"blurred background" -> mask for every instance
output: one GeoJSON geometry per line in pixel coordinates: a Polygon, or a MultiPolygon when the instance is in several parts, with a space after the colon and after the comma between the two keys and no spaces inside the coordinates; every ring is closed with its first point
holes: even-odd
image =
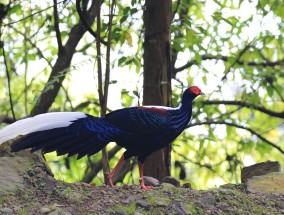
{"type": "MultiPolygon", "coordinates": [[[[166,166],[163,174],[169,174],[181,179],[182,183],[190,182],[194,188],[205,189],[215,187],[227,183],[240,183],[240,171],[242,167],[267,160],[278,161],[284,166],[284,40],[284,3],[277,0],[207,0],[147,1],[129,0],[113,1],[27,0],[3,0],[0,4],[0,124],[3,127],[19,119],[49,111],[79,111],[97,116],[120,108],[145,104],[178,106],[184,89],[195,84],[207,95],[194,100],[192,120],[187,128],[162,155],[154,155],[150,162],[166,166]]],[[[82,181],[99,185],[103,183],[102,153],[77,160],[75,156],[69,158],[65,156],[57,157],[55,152],[46,155],[48,163],[57,179],[69,182],[82,181]]],[[[133,157],[124,167],[124,171],[115,178],[118,183],[131,184],[138,180],[137,163],[133,157]]],[[[110,166],[114,165],[124,151],[112,143],[108,146],[110,166]]],[[[150,175],[152,166],[147,166],[150,175]]],[[[152,175],[158,178],[162,175],[152,175]]]]}

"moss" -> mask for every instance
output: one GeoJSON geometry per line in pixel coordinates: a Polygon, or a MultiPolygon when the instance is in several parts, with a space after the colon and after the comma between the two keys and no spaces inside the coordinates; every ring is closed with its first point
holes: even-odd
{"type": "Polygon", "coordinates": [[[119,205],[119,204],[112,207],[107,210],[110,213],[128,214],[134,214],[136,207],[136,203],[134,202],[132,202],[128,205],[119,205]]]}
{"type": "Polygon", "coordinates": [[[199,214],[200,214],[197,210],[194,205],[190,203],[186,203],[185,205],[186,205],[188,209],[191,213],[192,215],[199,214]]]}
{"type": "Polygon", "coordinates": [[[29,193],[27,192],[28,193],[23,193],[22,197],[27,201],[31,201],[32,203],[32,199],[33,201],[35,197],[29,193]]]}
{"type": "Polygon", "coordinates": [[[6,201],[6,197],[1,197],[0,200],[0,207],[2,207],[2,206],[5,202],[6,201]]]}
{"type": "MultiPolygon", "coordinates": [[[[260,199],[258,199],[262,197],[255,196],[253,199],[248,195],[244,193],[240,192],[236,190],[229,190],[220,188],[213,191],[212,194],[216,197],[216,201],[220,203],[221,201],[222,205],[223,209],[224,209],[229,212],[234,212],[238,214],[242,214],[247,212],[250,211],[251,213],[258,214],[264,214],[269,213],[267,214],[273,213],[274,209],[267,207],[265,203],[263,204],[259,204],[260,199]],[[254,201],[257,200],[259,201],[254,201]],[[226,208],[227,205],[227,210],[226,208]]],[[[270,201],[266,202],[267,204],[271,204],[273,207],[275,204],[275,202],[270,200],[270,201]]]]}
{"type": "Polygon", "coordinates": [[[29,215],[30,214],[28,210],[24,208],[22,209],[20,209],[17,214],[20,215],[29,215]]]}
{"type": "Polygon", "coordinates": [[[166,196],[164,196],[157,192],[158,193],[154,193],[147,195],[149,196],[145,196],[147,200],[148,203],[152,206],[157,206],[157,202],[164,202],[166,205],[170,203],[172,201],[166,196]]]}
{"type": "Polygon", "coordinates": [[[163,202],[167,204],[170,204],[171,200],[169,198],[161,197],[156,197],[158,198],[153,198],[148,201],[152,201],[152,205],[153,204],[157,205],[158,200],[159,201],[163,202]]]}
{"type": "Polygon", "coordinates": [[[151,209],[143,214],[148,215],[153,215],[153,214],[157,215],[161,215],[168,214],[167,211],[166,212],[164,208],[151,208],[151,209]]]}
{"type": "Polygon", "coordinates": [[[73,190],[69,187],[68,187],[64,189],[62,193],[64,194],[62,195],[67,195],[73,192],[73,190]]]}
{"type": "Polygon", "coordinates": [[[180,195],[182,195],[186,193],[187,191],[187,189],[183,188],[177,188],[173,190],[174,193],[180,195]]]}
{"type": "Polygon", "coordinates": [[[120,187],[113,189],[105,186],[97,187],[84,186],[79,184],[68,184],[61,182],[56,182],[55,186],[50,188],[42,183],[40,174],[35,171],[30,170],[27,176],[29,187],[19,187],[12,192],[0,192],[0,207],[8,207],[14,210],[18,214],[22,215],[31,214],[37,214],[42,207],[54,208],[59,213],[64,212],[58,205],[65,205],[64,210],[70,211],[75,214],[118,214],[125,215],[138,213],[143,215],[178,214],[181,210],[185,214],[245,214],[281,214],[283,207],[282,207],[284,196],[274,195],[264,195],[251,193],[247,193],[243,188],[241,189],[237,186],[224,187],[208,190],[194,190],[179,188],[172,188],[168,190],[164,188],[147,191],[141,191],[136,187],[120,187]],[[137,201],[144,201],[146,206],[144,207],[137,206],[137,201]],[[18,206],[24,204],[24,208],[18,206]]]}

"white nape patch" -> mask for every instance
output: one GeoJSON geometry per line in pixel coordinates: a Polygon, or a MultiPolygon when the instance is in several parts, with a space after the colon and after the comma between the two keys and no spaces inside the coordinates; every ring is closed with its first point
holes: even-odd
{"type": "Polygon", "coordinates": [[[142,107],[146,108],[158,108],[166,110],[176,110],[180,109],[181,105],[180,103],[179,106],[174,108],[173,107],[161,106],[156,106],[146,105],[142,107]]]}
{"type": "Polygon", "coordinates": [[[16,122],[11,124],[0,130],[0,145],[4,142],[14,138],[20,135],[25,135],[33,132],[47,130],[55,128],[64,127],[66,127],[71,124],[71,121],[81,118],[87,117],[86,116],[86,114],[78,112],[50,112],[52,113],[48,113],[42,114],[17,121],[16,122]]]}

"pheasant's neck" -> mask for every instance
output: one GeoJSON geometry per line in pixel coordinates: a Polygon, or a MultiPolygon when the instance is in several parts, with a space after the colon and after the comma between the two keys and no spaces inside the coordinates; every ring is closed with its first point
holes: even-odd
{"type": "Polygon", "coordinates": [[[193,98],[192,100],[188,100],[184,101],[184,100],[182,101],[180,107],[179,106],[179,111],[183,113],[186,112],[190,112],[191,114],[192,110],[192,104],[193,98]]]}
{"type": "Polygon", "coordinates": [[[170,121],[171,123],[172,128],[176,129],[175,130],[174,137],[176,137],[185,129],[189,122],[192,114],[191,104],[181,104],[180,107],[177,108],[172,112],[170,121]]]}

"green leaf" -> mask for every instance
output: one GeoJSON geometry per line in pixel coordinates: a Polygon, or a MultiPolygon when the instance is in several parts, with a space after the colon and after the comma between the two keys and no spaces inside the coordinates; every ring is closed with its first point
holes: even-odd
{"type": "Polygon", "coordinates": [[[9,10],[8,9],[8,14],[9,16],[14,13],[19,16],[20,15],[22,14],[22,8],[21,4],[16,4],[16,5],[9,10]]]}
{"type": "Polygon", "coordinates": [[[273,96],[274,90],[271,86],[268,86],[266,87],[268,95],[271,97],[273,96]]]}
{"type": "Polygon", "coordinates": [[[195,59],[198,65],[200,65],[202,61],[202,59],[200,55],[196,53],[195,55],[195,59]]]}
{"type": "Polygon", "coordinates": [[[229,137],[233,135],[235,135],[236,128],[232,126],[226,126],[226,132],[228,137],[229,135],[229,137]]]}
{"type": "Polygon", "coordinates": [[[108,83],[110,84],[116,84],[117,82],[117,80],[113,80],[108,83]]]}
{"type": "Polygon", "coordinates": [[[204,84],[207,84],[207,78],[208,77],[204,76],[202,78],[204,84]]]}
{"type": "Polygon", "coordinates": [[[221,22],[219,21],[223,19],[222,14],[221,12],[217,11],[215,12],[214,12],[213,16],[212,14],[213,19],[217,21],[217,22],[221,22]]]}
{"type": "Polygon", "coordinates": [[[199,26],[196,28],[202,33],[206,35],[207,35],[207,32],[203,27],[199,26]]]}
{"type": "Polygon", "coordinates": [[[138,92],[139,91],[134,90],[133,93],[135,96],[139,98],[140,96],[138,92]]]}
{"type": "Polygon", "coordinates": [[[120,66],[124,65],[123,64],[127,59],[128,58],[124,56],[122,57],[118,60],[118,65],[120,66]]]}
{"type": "Polygon", "coordinates": [[[220,2],[220,0],[213,0],[214,2],[222,8],[223,8],[223,6],[220,2]]]}

